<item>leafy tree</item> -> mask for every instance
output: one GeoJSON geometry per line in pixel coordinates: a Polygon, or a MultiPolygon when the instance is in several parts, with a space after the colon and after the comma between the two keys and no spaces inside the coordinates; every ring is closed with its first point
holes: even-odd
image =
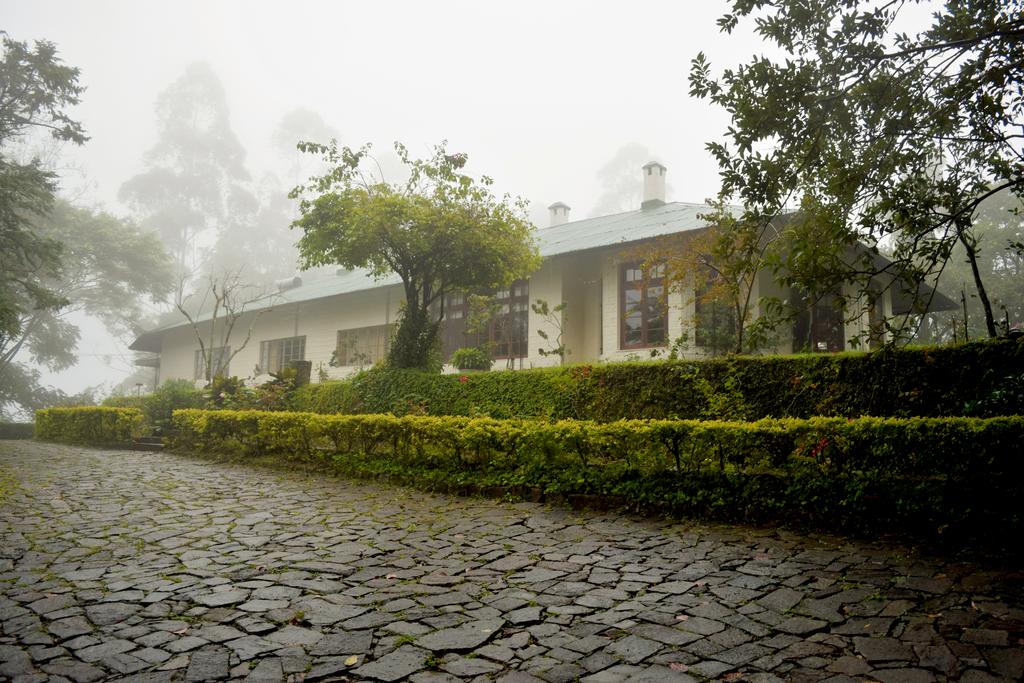
{"type": "MultiPolygon", "coordinates": [[[[979,207],[973,229],[977,244],[976,262],[986,286],[998,328],[1018,326],[1024,321],[1024,251],[1016,246],[1024,243],[1024,202],[1006,190],[989,198],[979,207]]],[[[963,310],[927,314],[922,325],[917,340],[923,342],[945,342],[979,338],[986,335],[984,310],[978,298],[972,295],[970,287],[973,277],[970,262],[962,246],[957,244],[938,282],[939,288],[956,301],[964,298],[967,310],[966,322],[963,310]]]]}
{"type": "Polygon", "coordinates": [[[303,150],[318,154],[332,167],[330,171],[293,190],[291,197],[300,199],[301,217],[292,224],[304,232],[298,243],[303,268],[329,264],[369,269],[375,277],[395,272],[402,280],[405,296],[403,312],[389,356],[389,363],[395,367],[424,368],[439,366],[437,354],[439,324],[444,314],[443,303],[446,292],[496,289],[532,272],[540,262],[522,200],[505,197],[499,200],[490,191],[493,181],[485,176],[477,181],[461,172],[467,161],[465,154],[448,154],[444,144],[435,147],[429,159],[411,159],[405,147],[396,142],[395,149],[410,177],[402,184],[387,183],[364,168],[369,159],[369,145],[356,150],[331,144],[302,143],[303,150]]]}
{"type": "Polygon", "coordinates": [[[980,203],[1003,190],[1019,196],[1024,192],[1024,157],[1021,150],[1024,99],[1019,88],[1024,76],[1024,8],[1001,0],[949,0],[931,16],[931,24],[914,34],[898,30],[901,13],[919,1],[825,0],[811,4],[798,0],[732,0],[729,12],[718,21],[727,34],[743,20],[754,20],[757,32],[781,54],[777,59],[763,56],[714,77],[703,53],[694,58],[690,74],[690,94],[726,108],[732,119],[725,140],[707,144],[718,163],[722,180],[721,199],[743,203],[746,218],[765,227],[798,197],[805,219],[797,222],[776,256],[779,278],[806,291],[821,292],[838,280],[855,281],[866,296],[883,269],[891,281],[910,291],[941,273],[957,243],[965,254],[989,335],[996,335],[995,317],[978,262],[978,244],[973,223],[980,203]],[[873,254],[884,248],[892,254],[892,265],[883,265],[873,254]],[[857,241],[867,244],[871,250],[856,250],[857,241]]]}
{"type": "Polygon", "coordinates": [[[27,43],[12,40],[1,31],[3,52],[0,67],[0,246],[0,347],[7,347],[21,334],[25,316],[34,311],[53,311],[67,303],[60,294],[47,288],[43,282],[59,271],[61,250],[59,242],[39,234],[34,229],[33,221],[48,214],[53,204],[57,177],[36,158],[21,164],[9,157],[10,145],[35,132],[48,131],[57,140],[83,144],[87,138],[80,124],[66,114],[65,109],[78,103],[83,88],[78,85],[79,70],[62,64],[53,43],[38,40],[31,49],[27,43]]]}
{"type": "Polygon", "coordinates": [[[158,238],[153,234],[108,214],[75,207],[63,200],[58,200],[46,216],[33,218],[31,230],[35,238],[62,245],[61,265],[50,273],[35,273],[36,285],[64,304],[58,307],[21,307],[13,332],[0,337],[0,377],[11,393],[7,402],[29,407],[52,400],[52,391],[43,390],[38,384],[38,375],[21,366],[25,358],[53,370],[64,370],[77,362],[76,346],[79,336],[78,326],[69,319],[75,314],[84,313],[101,321],[113,333],[133,334],[144,314],[144,299],[160,300],[171,290],[172,282],[166,255],[158,238]]]}

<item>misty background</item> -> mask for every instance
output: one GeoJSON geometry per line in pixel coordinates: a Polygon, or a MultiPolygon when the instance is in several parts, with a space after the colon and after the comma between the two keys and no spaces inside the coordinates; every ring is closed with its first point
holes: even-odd
{"type": "MultiPolygon", "coordinates": [[[[89,142],[45,151],[61,178],[61,196],[75,204],[125,217],[159,233],[172,257],[196,274],[243,265],[246,277],[268,281],[294,272],[294,233],[287,228],[296,211],[286,192],[317,169],[314,158],[294,150],[298,139],[325,141],[332,137],[351,147],[370,142],[387,176],[395,139],[404,142],[414,156],[424,156],[440,140],[469,157],[469,173],[494,177],[497,191],[519,195],[531,201],[530,217],[541,229],[547,225],[547,205],[559,200],[572,206],[570,220],[631,209],[640,205],[640,165],[654,158],[668,166],[669,200],[701,202],[717,194],[719,170],[703,146],[725,130],[727,115],[687,95],[690,60],[702,50],[716,66],[734,65],[764,50],[759,40],[741,30],[724,37],[714,22],[726,10],[723,2],[515,2],[200,2],[0,0],[2,27],[14,40],[52,40],[65,64],[79,68],[85,94],[70,115],[83,123],[89,142]]],[[[134,370],[128,335],[113,337],[100,323],[80,317],[79,362],[67,371],[43,374],[43,381],[71,393],[103,381],[108,390],[134,370]]],[[[154,307],[145,323],[155,325],[165,308],[154,307]]]]}

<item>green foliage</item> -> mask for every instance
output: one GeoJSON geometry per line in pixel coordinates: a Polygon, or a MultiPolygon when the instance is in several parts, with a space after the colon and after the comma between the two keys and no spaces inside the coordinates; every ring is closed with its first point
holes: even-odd
{"type": "Polygon", "coordinates": [[[320,155],[332,170],[291,191],[292,198],[300,198],[301,217],[292,224],[304,232],[298,243],[303,268],[336,263],[347,268],[368,268],[377,278],[393,272],[403,280],[405,303],[387,362],[397,368],[440,369],[438,349],[439,303],[448,292],[496,289],[532,272],[540,262],[522,199],[496,198],[489,189],[494,182],[485,176],[477,180],[461,172],[467,161],[465,154],[448,154],[444,144],[437,146],[429,159],[411,159],[405,147],[396,142],[395,148],[410,177],[404,184],[389,184],[365,167],[370,159],[368,146],[355,150],[331,144],[299,143],[299,149],[320,155]]]}
{"type": "Polygon", "coordinates": [[[492,366],[493,361],[489,353],[483,349],[472,347],[463,347],[455,350],[452,354],[449,363],[460,370],[490,370],[492,366]]]}
{"type": "Polygon", "coordinates": [[[171,423],[171,417],[174,410],[189,408],[201,408],[207,405],[203,392],[195,388],[192,382],[182,379],[172,379],[164,382],[156,391],[141,397],[111,397],[104,401],[104,406],[139,410],[144,417],[147,429],[154,435],[165,435],[171,423]]]}
{"type": "Polygon", "coordinates": [[[243,380],[237,377],[226,377],[217,374],[202,391],[205,407],[216,409],[234,409],[250,407],[250,393],[243,380]]]}
{"type": "Polygon", "coordinates": [[[33,315],[53,312],[68,304],[67,297],[50,286],[53,279],[59,276],[62,264],[62,244],[52,236],[38,233],[37,222],[49,214],[54,202],[57,176],[36,157],[24,163],[10,157],[12,148],[20,140],[38,130],[49,131],[54,139],[81,145],[87,139],[80,124],[69,117],[64,111],[77,104],[83,87],[78,84],[79,70],[62,64],[54,44],[39,40],[33,46],[11,39],[1,30],[2,50],[0,57],[0,78],[3,94],[0,100],[0,260],[0,413],[10,404],[29,406],[35,403],[41,390],[32,370],[13,364],[13,359],[24,345],[28,321],[33,315]]]}
{"type": "MultiPolygon", "coordinates": [[[[918,312],[928,304],[930,290],[917,288],[941,273],[957,243],[974,266],[979,248],[972,227],[975,211],[985,198],[1004,189],[1019,197],[1024,193],[1024,164],[1018,146],[1024,111],[1019,85],[1024,78],[1024,41],[1019,40],[1024,14],[1021,4],[995,0],[938,3],[931,13],[921,12],[919,2],[872,2],[868,0],[770,0],[766,2],[732,0],[718,27],[725,33],[748,21],[768,44],[770,53],[714,75],[703,53],[692,61],[689,93],[722,107],[731,116],[726,136],[706,145],[719,164],[722,200],[744,205],[742,220],[759,227],[761,237],[779,235],[770,224],[797,199],[802,216],[787,227],[775,253],[777,272],[792,286],[819,295],[831,290],[837,281],[856,282],[863,297],[859,305],[869,307],[880,282],[909,293],[918,312]],[[924,18],[917,29],[905,27],[909,12],[924,18]],[[892,264],[876,257],[880,247],[892,248],[892,264]],[[853,249],[858,241],[868,245],[870,250],[853,249]]],[[[988,336],[996,336],[995,323],[980,270],[972,268],[972,280],[985,315],[988,336]]]]}
{"type": "Polygon", "coordinates": [[[965,414],[988,417],[1002,415],[1019,415],[1024,414],[1024,374],[1007,375],[1000,379],[989,393],[976,400],[968,401],[965,406],[965,414]]]}
{"type": "MultiPolygon", "coordinates": [[[[977,245],[975,261],[986,287],[1000,333],[1006,334],[1006,324],[1020,326],[1024,321],[1024,250],[1015,246],[1024,244],[1024,201],[1008,191],[1003,191],[989,198],[979,206],[972,229],[977,245]]],[[[963,342],[968,339],[981,339],[987,336],[984,307],[970,285],[973,278],[972,265],[963,246],[958,244],[952,251],[949,261],[938,280],[938,288],[959,303],[964,296],[967,311],[966,318],[962,305],[955,310],[931,313],[925,317],[917,336],[918,342],[935,343],[963,342]]]]}
{"type": "Polygon", "coordinates": [[[353,474],[396,477],[422,485],[460,485],[532,487],[557,495],[595,494],[679,512],[750,521],[777,519],[831,527],[900,529],[930,534],[983,531],[992,524],[1004,539],[1024,531],[1024,516],[1016,503],[1024,487],[1024,465],[1015,448],[1024,433],[1024,418],[794,419],[741,422],[652,420],[610,422],[505,420],[487,418],[372,415],[320,415],[309,413],[186,410],[176,412],[172,447],[192,451],[301,459],[353,474]]]}
{"type": "Polygon", "coordinates": [[[144,299],[160,300],[171,288],[171,278],[163,249],[155,236],[109,214],[75,207],[63,200],[57,200],[47,216],[33,219],[33,232],[38,237],[62,244],[63,261],[59,270],[52,273],[36,272],[36,282],[65,302],[61,308],[45,307],[22,310],[17,320],[18,332],[10,336],[0,335],[0,371],[10,392],[27,397],[17,402],[25,406],[46,402],[48,397],[29,372],[5,372],[9,365],[24,365],[22,360],[27,358],[52,370],[61,370],[76,364],[79,329],[71,317],[83,313],[100,321],[114,334],[132,333],[144,315],[144,299]]]}
{"type": "Polygon", "coordinates": [[[271,380],[256,387],[250,394],[251,408],[263,410],[286,410],[290,405],[296,386],[297,372],[295,368],[287,367],[276,373],[271,373],[271,380]]]}
{"type": "Polygon", "coordinates": [[[190,408],[198,409],[253,410],[278,411],[287,409],[292,405],[295,388],[295,369],[287,368],[272,376],[272,380],[255,387],[249,387],[238,377],[216,377],[203,389],[196,389],[191,381],[182,379],[168,380],[152,393],[139,397],[134,396],[110,397],[103,402],[103,406],[139,409],[143,413],[148,432],[157,435],[166,435],[171,425],[171,416],[174,410],[190,408]]]}
{"type": "Polygon", "coordinates": [[[555,356],[559,358],[560,363],[564,363],[565,359],[569,352],[563,339],[564,329],[566,322],[566,316],[564,312],[567,306],[566,301],[552,307],[546,300],[538,299],[531,306],[531,310],[543,321],[543,325],[554,329],[554,339],[548,331],[542,328],[536,330],[538,336],[549,344],[549,348],[537,348],[538,352],[542,357],[555,356]]]}
{"type": "Polygon", "coordinates": [[[132,408],[98,407],[82,407],[54,408],[37,410],[35,414],[35,438],[44,441],[51,441],[79,445],[112,446],[127,445],[136,437],[142,434],[145,418],[139,410],[132,408]]]}
{"type": "MultiPolygon", "coordinates": [[[[953,347],[886,349],[868,353],[816,354],[762,357],[726,357],[700,361],[626,362],[443,377],[409,370],[373,369],[347,380],[303,387],[296,391],[291,404],[293,409],[321,413],[407,413],[410,397],[416,397],[428,415],[446,415],[590,419],[600,421],[658,418],[752,420],[768,417],[859,416],[935,416],[972,414],[965,405],[990,396],[1011,376],[1024,375],[1024,342],[994,341],[953,347]]],[[[984,414],[1016,414],[1021,409],[1007,400],[984,414]]]]}
{"type": "Polygon", "coordinates": [[[153,235],[104,212],[74,207],[68,201],[55,199],[56,175],[36,159],[21,164],[8,157],[16,142],[36,129],[49,131],[55,139],[81,144],[87,139],[80,125],[63,112],[79,102],[78,70],[61,64],[53,44],[38,41],[33,49],[4,35],[0,79],[4,90],[0,102],[0,268],[0,412],[14,406],[23,410],[58,403],[68,398],[39,384],[38,374],[24,362],[27,358],[54,371],[67,368],[77,361],[78,326],[68,320],[72,314],[83,313],[95,317],[115,333],[133,331],[142,315],[142,297],[158,299],[171,288],[170,274],[160,241],[153,235]]]}

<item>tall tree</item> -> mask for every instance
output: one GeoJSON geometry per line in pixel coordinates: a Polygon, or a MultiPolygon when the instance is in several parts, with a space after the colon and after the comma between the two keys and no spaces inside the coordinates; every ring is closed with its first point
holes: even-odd
{"type": "Polygon", "coordinates": [[[160,235],[175,261],[179,274],[189,272],[199,265],[195,250],[199,238],[210,233],[217,234],[239,206],[245,207],[255,202],[244,185],[249,176],[244,164],[245,152],[231,128],[228,104],[222,83],[208,64],[196,63],[189,66],[183,75],[159,95],[156,105],[158,141],[144,156],[145,170],[124,183],[119,195],[134,211],[144,226],[153,229],[160,235]]]}
{"type": "MultiPolygon", "coordinates": [[[[1020,326],[1024,321],[1024,212],[1024,203],[1006,190],[991,197],[979,206],[972,232],[977,242],[975,263],[983,276],[998,328],[1020,326]]],[[[954,311],[929,314],[923,322],[918,340],[924,342],[944,342],[978,338],[986,335],[985,313],[981,303],[971,290],[973,275],[971,263],[961,245],[956,246],[937,284],[947,295],[956,300],[963,298],[966,306],[966,320],[963,308],[954,311]]]]}
{"type": "Polygon", "coordinates": [[[0,402],[8,400],[28,409],[52,399],[53,392],[38,385],[38,375],[24,365],[27,360],[55,371],[65,369],[77,363],[76,347],[80,331],[71,318],[75,313],[83,313],[101,321],[113,334],[138,332],[137,326],[145,311],[145,299],[160,300],[172,289],[171,273],[163,247],[156,235],[108,214],[75,207],[63,200],[57,200],[49,214],[33,219],[32,232],[37,238],[62,245],[62,264],[51,273],[36,273],[36,284],[64,303],[59,307],[23,308],[17,318],[16,333],[0,336],[0,384],[5,384],[10,398],[0,397],[0,402]]]}
{"type": "Polygon", "coordinates": [[[902,12],[922,1],[825,0],[810,4],[801,0],[732,0],[729,12],[718,21],[722,31],[729,33],[743,20],[754,21],[758,33],[779,53],[779,58],[759,57],[715,77],[703,53],[694,58],[690,74],[690,94],[722,106],[733,117],[725,139],[707,144],[721,168],[721,199],[743,203],[747,218],[767,228],[789,203],[799,200],[806,219],[824,226],[812,231],[793,230],[786,248],[798,256],[792,264],[780,253],[780,274],[800,271],[802,255],[812,266],[790,283],[812,291],[824,265],[846,272],[825,274],[827,280],[856,280],[867,296],[880,262],[868,251],[849,259],[852,246],[860,240],[874,249],[891,248],[893,263],[884,267],[893,282],[910,291],[941,273],[958,243],[971,266],[973,286],[984,311],[987,334],[996,335],[995,318],[979,266],[973,223],[978,207],[989,196],[1005,190],[1019,197],[1024,191],[1024,98],[1019,84],[1024,80],[1024,7],[1001,0],[949,0],[931,15],[930,24],[911,34],[897,29],[902,12]],[[814,243],[799,239],[824,231],[831,239],[814,243]]]}
{"type": "Polygon", "coordinates": [[[39,40],[31,47],[26,43],[10,39],[6,33],[1,32],[3,52],[0,67],[0,345],[8,345],[21,334],[24,317],[32,311],[54,311],[67,303],[61,295],[46,286],[46,280],[59,271],[61,248],[59,241],[37,234],[33,222],[48,214],[53,204],[57,178],[37,157],[23,164],[10,158],[10,145],[36,132],[47,131],[57,140],[83,144],[87,138],[80,124],[69,117],[65,110],[78,103],[83,88],[78,84],[79,70],[62,64],[54,44],[39,40]]]}
{"type": "Polygon", "coordinates": [[[497,199],[490,190],[493,181],[485,176],[477,180],[461,172],[468,160],[464,154],[448,154],[444,144],[436,147],[429,159],[411,159],[405,147],[396,142],[395,148],[409,175],[407,182],[393,185],[374,176],[376,166],[368,167],[369,146],[354,150],[332,144],[303,144],[304,149],[322,156],[332,170],[293,190],[292,196],[300,199],[301,216],[293,225],[304,232],[298,244],[303,267],[336,264],[352,268],[368,268],[376,277],[395,272],[402,280],[405,296],[404,308],[388,361],[395,367],[425,368],[441,365],[435,359],[445,294],[457,290],[467,291],[496,289],[532,272],[540,261],[530,225],[525,215],[525,201],[508,197],[497,199]]]}
{"type": "MultiPolygon", "coordinates": [[[[298,255],[289,226],[295,215],[294,204],[287,198],[287,190],[274,174],[266,174],[260,181],[240,190],[231,205],[230,215],[222,222],[217,238],[200,268],[207,273],[235,272],[249,284],[256,286],[269,286],[276,280],[296,273],[298,255]]],[[[200,280],[198,288],[207,289],[209,284],[200,280]]]]}
{"type": "Polygon", "coordinates": [[[312,141],[324,144],[339,137],[338,132],[332,127],[316,112],[307,108],[300,107],[287,112],[279,121],[272,134],[271,141],[275,151],[287,164],[287,179],[294,185],[301,183],[303,179],[318,171],[322,171],[327,169],[311,168],[310,163],[320,163],[298,149],[298,143],[302,141],[312,141]]]}

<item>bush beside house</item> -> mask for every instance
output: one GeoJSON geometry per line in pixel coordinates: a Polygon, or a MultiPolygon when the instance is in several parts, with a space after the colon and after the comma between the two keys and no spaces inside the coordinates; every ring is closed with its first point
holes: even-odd
{"type": "Polygon", "coordinates": [[[342,382],[330,382],[299,388],[290,404],[298,411],[353,414],[374,413],[518,417],[611,421],[619,419],[708,419],[755,420],[766,417],[857,416],[936,416],[1020,414],[1024,409],[1007,388],[1020,385],[1024,372],[1024,343],[1000,340],[953,347],[890,349],[875,352],[756,357],[730,357],[696,361],[657,361],[585,365],[520,371],[445,375],[377,368],[342,382]]]}

